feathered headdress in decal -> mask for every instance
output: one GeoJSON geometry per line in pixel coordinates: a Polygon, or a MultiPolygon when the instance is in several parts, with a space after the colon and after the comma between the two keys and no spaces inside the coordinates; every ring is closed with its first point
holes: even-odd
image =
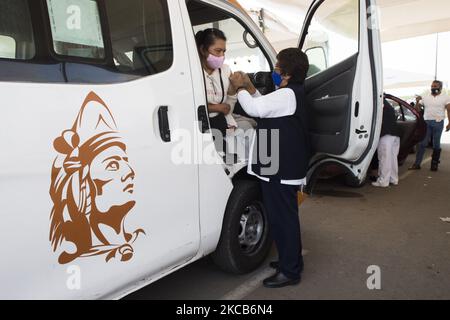
{"type": "Polygon", "coordinates": [[[72,128],[68,130],[63,131],[61,135],[55,139],[53,145],[58,154],[53,164],[51,178],[50,195],[54,204],[51,214],[50,239],[54,252],[65,241],[70,242],[76,246],[76,250],[72,252],[63,251],[59,258],[59,263],[67,263],[81,256],[89,256],[109,253],[107,260],[115,256],[116,252],[122,253],[122,261],[129,260],[133,254],[133,249],[131,245],[142,230],[138,230],[131,234],[126,233],[123,229],[123,217],[134,206],[134,202],[130,204],[126,211],[122,216],[122,221],[115,221],[113,227],[117,232],[124,231],[124,244],[111,244],[100,231],[98,227],[92,225],[92,220],[90,216],[95,210],[94,198],[99,191],[90,177],[90,166],[95,157],[104,151],[112,147],[117,147],[126,152],[126,146],[119,134],[116,123],[106,104],[92,91],[86,98],[72,128]],[[94,240],[98,240],[100,244],[94,246],[94,240]]]}

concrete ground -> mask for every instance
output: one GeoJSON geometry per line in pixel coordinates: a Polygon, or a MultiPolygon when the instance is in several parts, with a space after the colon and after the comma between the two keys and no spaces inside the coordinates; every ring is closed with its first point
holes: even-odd
{"type": "MultiPolygon", "coordinates": [[[[450,223],[444,222],[439,218],[450,217],[450,143],[443,146],[441,170],[437,173],[429,172],[430,150],[422,171],[410,172],[406,170],[415,157],[411,155],[400,171],[400,185],[386,189],[377,189],[367,185],[359,189],[347,188],[336,182],[321,183],[312,196],[300,208],[305,259],[305,270],[300,285],[279,289],[265,289],[260,281],[274,272],[266,264],[250,275],[238,276],[226,274],[217,269],[207,257],[130,295],[128,299],[270,299],[296,300],[313,299],[450,299],[450,223]],[[381,290],[371,290],[367,289],[367,268],[372,265],[379,266],[381,273],[381,290]]],[[[277,257],[274,248],[267,262],[277,257]]],[[[443,141],[450,142],[450,135],[446,134],[443,141]]]]}

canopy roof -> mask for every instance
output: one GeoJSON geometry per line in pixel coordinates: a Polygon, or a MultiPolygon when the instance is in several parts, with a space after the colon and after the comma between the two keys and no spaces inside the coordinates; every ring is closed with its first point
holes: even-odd
{"type": "MultiPolygon", "coordinates": [[[[381,34],[383,42],[391,41],[435,33],[450,31],[450,1],[446,0],[378,0],[377,3],[379,10],[381,34]]],[[[263,8],[269,19],[268,23],[272,23],[272,28],[275,28],[278,23],[280,30],[287,29],[292,33],[292,37],[298,38],[305,14],[312,0],[239,0],[239,3],[247,10],[256,10],[263,8]]],[[[346,30],[346,25],[335,25],[335,29],[346,30]]]]}

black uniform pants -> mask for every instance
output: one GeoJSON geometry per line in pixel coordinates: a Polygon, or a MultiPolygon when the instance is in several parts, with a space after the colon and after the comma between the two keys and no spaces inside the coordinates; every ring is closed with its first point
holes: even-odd
{"type": "Polygon", "coordinates": [[[278,251],[280,271],[286,276],[293,279],[299,278],[300,274],[303,270],[302,246],[297,194],[299,187],[297,186],[284,185],[276,182],[267,182],[261,181],[263,200],[268,216],[272,238],[274,239],[278,251]]]}

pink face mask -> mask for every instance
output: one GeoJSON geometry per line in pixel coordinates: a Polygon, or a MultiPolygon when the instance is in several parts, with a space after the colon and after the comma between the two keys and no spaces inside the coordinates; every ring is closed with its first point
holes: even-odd
{"type": "Polygon", "coordinates": [[[216,56],[212,54],[209,54],[207,61],[209,67],[215,70],[221,68],[223,65],[225,60],[225,56],[219,57],[216,56]]]}

